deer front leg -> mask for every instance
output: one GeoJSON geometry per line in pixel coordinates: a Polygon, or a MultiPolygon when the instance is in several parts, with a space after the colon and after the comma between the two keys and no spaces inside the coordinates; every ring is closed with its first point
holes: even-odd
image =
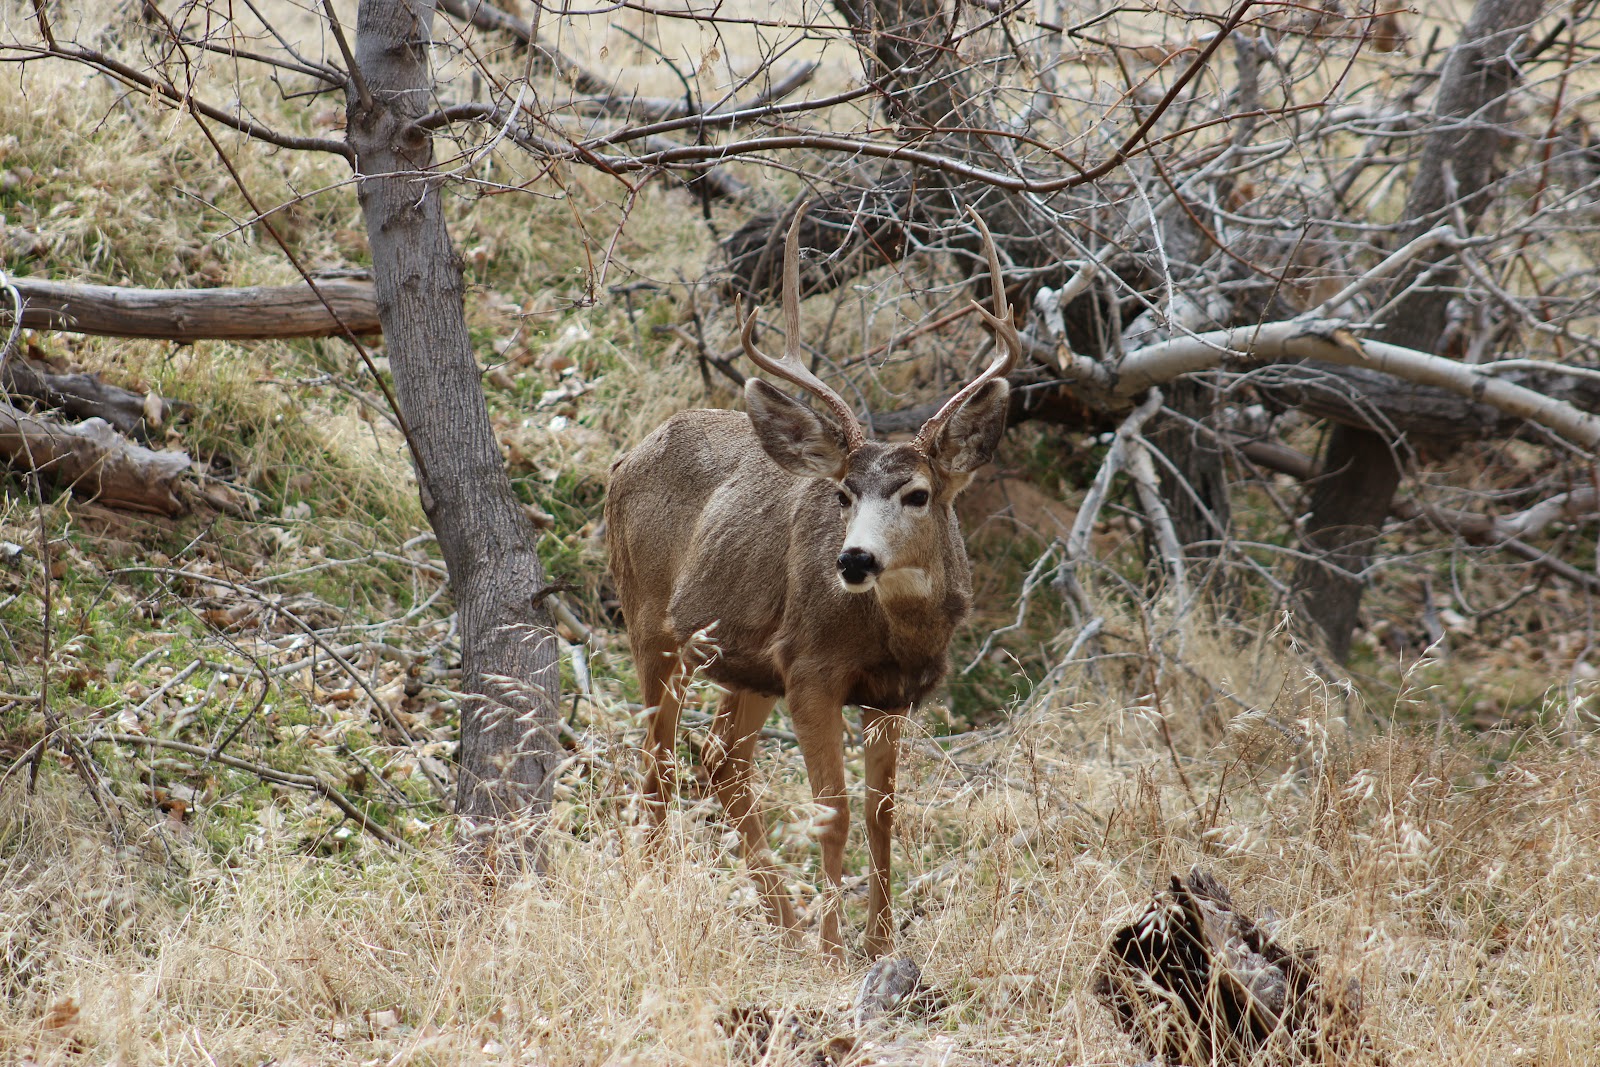
{"type": "Polygon", "coordinates": [[[644,792],[647,826],[646,845],[651,852],[659,851],[668,807],[675,792],[675,767],[676,737],[682,705],[680,658],[675,650],[666,652],[645,653],[636,656],[636,664],[642,675],[641,682],[642,694],[649,717],[645,750],[646,776],[644,792]]]}
{"type": "Polygon", "coordinates": [[[797,921],[780,869],[767,845],[765,818],[755,808],[752,789],[753,757],[759,732],[776,700],[743,691],[730,691],[722,697],[702,759],[730,825],[740,834],[742,853],[749,871],[760,888],[772,921],[793,936],[797,921]]]}
{"type": "Polygon", "coordinates": [[[893,946],[891,853],[895,799],[897,759],[903,712],[885,713],[863,709],[866,788],[864,818],[871,863],[867,928],[865,946],[868,957],[874,959],[889,953],[893,946]]]}
{"type": "Polygon", "coordinates": [[[788,697],[791,718],[805,761],[814,799],[826,807],[818,837],[826,883],[820,937],[823,951],[842,961],[844,953],[840,932],[843,853],[849,833],[849,811],[844,776],[842,702],[820,691],[791,688],[788,697]]]}

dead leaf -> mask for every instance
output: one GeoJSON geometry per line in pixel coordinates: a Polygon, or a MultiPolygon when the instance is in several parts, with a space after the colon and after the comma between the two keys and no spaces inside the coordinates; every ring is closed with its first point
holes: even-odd
{"type": "Polygon", "coordinates": [[[365,1012],[365,1018],[371,1033],[375,1036],[396,1031],[405,1026],[402,1012],[399,1006],[391,1006],[390,1008],[374,1011],[365,1012]]]}
{"type": "Polygon", "coordinates": [[[76,1025],[80,1015],[80,1009],[74,998],[70,996],[51,1005],[47,1010],[41,1022],[42,1028],[48,1030],[66,1030],[76,1025]]]}

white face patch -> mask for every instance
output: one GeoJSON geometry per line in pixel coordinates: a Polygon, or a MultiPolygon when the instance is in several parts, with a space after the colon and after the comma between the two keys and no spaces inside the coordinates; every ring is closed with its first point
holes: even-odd
{"type": "Polygon", "coordinates": [[[886,572],[877,578],[876,586],[880,599],[895,600],[915,599],[924,600],[931,598],[933,591],[933,583],[926,569],[919,567],[904,567],[886,572]]]}
{"type": "Polygon", "coordinates": [[[932,581],[924,567],[919,565],[924,559],[918,549],[919,543],[926,540],[931,517],[928,503],[908,505],[904,499],[918,493],[925,502],[932,492],[924,476],[916,476],[901,485],[889,496],[856,496],[840,552],[865,552],[877,561],[879,573],[864,575],[862,581],[852,584],[839,574],[840,586],[848,592],[860,594],[877,589],[881,595],[896,599],[911,597],[925,599],[931,595],[932,581]]]}

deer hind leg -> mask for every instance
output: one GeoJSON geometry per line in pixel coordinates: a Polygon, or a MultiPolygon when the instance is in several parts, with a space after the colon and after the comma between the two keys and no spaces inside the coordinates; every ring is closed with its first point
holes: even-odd
{"type": "Polygon", "coordinates": [[[676,737],[683,702],[685,678],[681,656],[676,648],[656,646],[636,649],[635,661],[640,677],[643,700],[649,716],[645,749],[646,777],[644,793],[647,824],[647,847],[658,850],[661,842],[667,809],[675,793],[676,737]]]}
{"type": "Polygon", "coordinates": [[[890,952],[893,946],[891,859],[897,762],[902,713],[863,711],[866,789],[864,819],[871,862],[867,927],[865,946],[868,957],[875,959],[890,952]]]}
{"type": "Polygon", "coordinates": [[[776,700],[745,691],[730,691],[722,697],[713,725],[713,730],[702,756],[712,784],[730,825],[739,835],[746,866],[759,887],[773,923],[792,934],[797,923],[781,870],[767,845],[765,817],[756,808],[753,795],[753,757],[760,730],[776,700]]]}
{"type": "Polygon", "coordinates": [[[841,936],[843,855],[849,832],[849,810],[844,777],[842,705],[839,701],[819,694],[791,690],[789,697],[790,714],[804,757],[814,799],[827,808],[817,835],[827,884],[823,898],[820,937],[823,951],[840,960],[844,954],[841,936]]]}

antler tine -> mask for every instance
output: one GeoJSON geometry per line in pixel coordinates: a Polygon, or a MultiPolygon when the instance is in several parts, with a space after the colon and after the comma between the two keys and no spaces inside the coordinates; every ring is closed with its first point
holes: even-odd
{"type": "Polygon", "coordinates": [[[846,437],[848,447],[853,451],[865,442],[865,434],[853,411],[840,395],[815,376],[800,360],[804,350],[800,340],[799,292],[799,234],[801,223],[810,205],[808,201],[799,207],[786,235],[783,268],[782,295],[786,334],[784,355],[780,358],[774,358],[760,351],[752,341],[758,308],[753,310],[742,326],[741,341],[747,357],[760,368],[809,392],[824,404],[835,417],[846,437]]]}
{"type": "Polygon", "coordinates": [[[1007,376],[1015,367],[1024,348],[1005,294],[1003,273],[992,234],[978,212],[969,206],[967,211],[983,238],[993,291],[994,313],[973,300],[973,306],[994,331],[999,353],[981,373],[949,399],[920,429],[915,440],[916,448],[925,452],[948,420],[980,389],[989,381],[1007,376]]]}

